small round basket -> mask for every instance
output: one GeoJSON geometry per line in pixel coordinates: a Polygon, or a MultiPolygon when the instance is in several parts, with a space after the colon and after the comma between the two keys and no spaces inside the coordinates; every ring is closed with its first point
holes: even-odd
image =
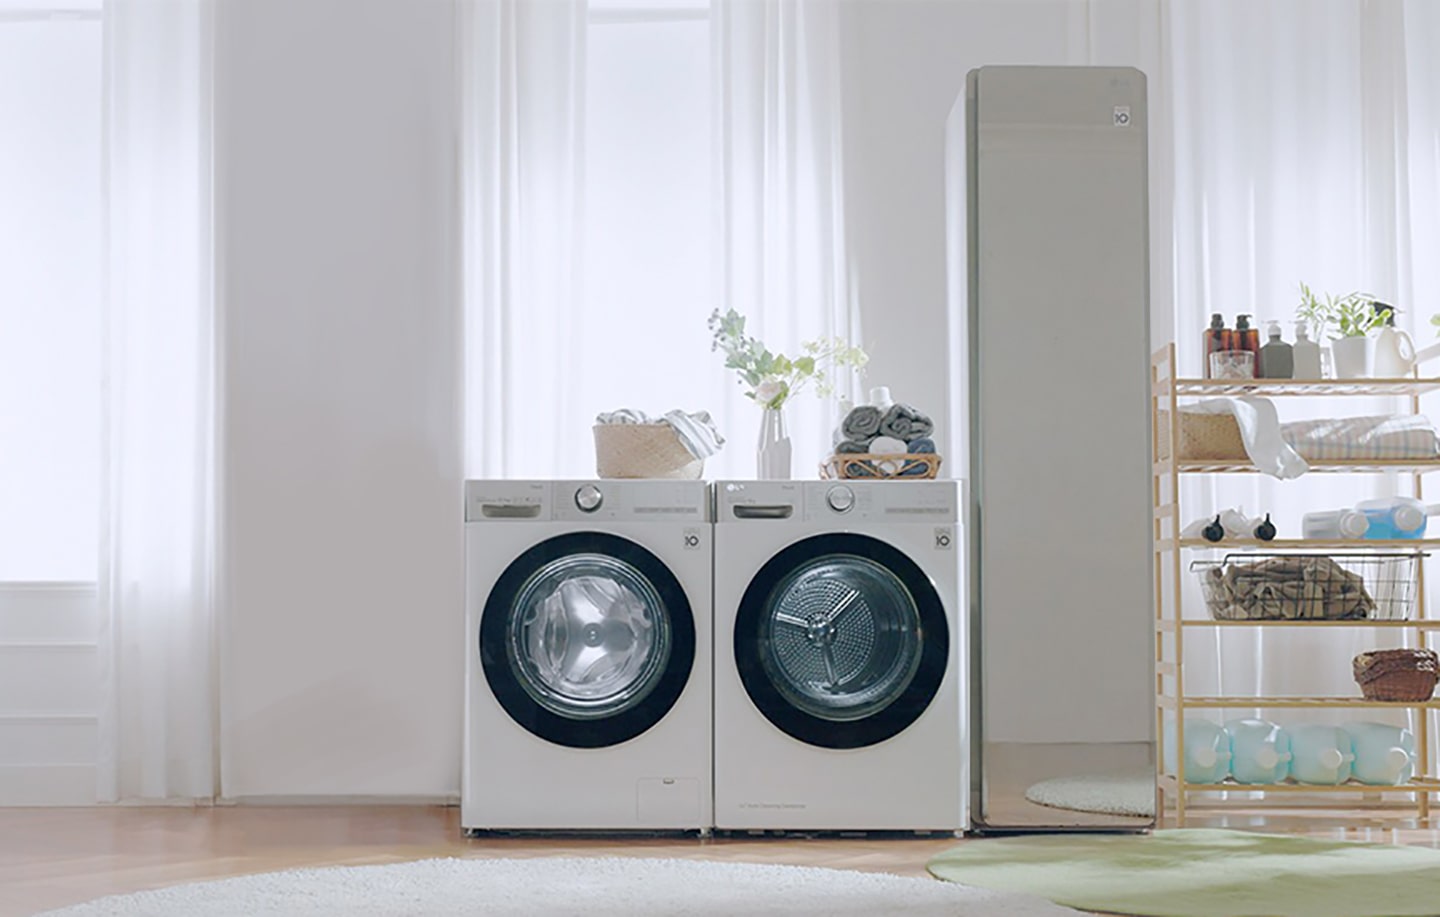
{"type": "Polygon", "coordinates": [[[863,479],[926,480],[936,478],[943,458],[933,453],[878,454],[845,453],[831,456],[819,466],[821,479],[840,479],[859,480],[863,479]]]}
{"type": "Polygon", "coordinates": [[[1398,702],[1421,702],[1431,699],[1440,678],[1440,658],[1432,649],[1399,649],[1376,650],[1356,655],[1352,662],[1353,674],[1366,700],[1398,702]]]}
{"type": "Polygon", "coordinates": [[[600,478],[626,478],[699,479],[703,472],[704,460],[695,458],[680,441],[671,425],[662,424],[598,424],[593,427],[596,451],[597,473],[600,478]]]}

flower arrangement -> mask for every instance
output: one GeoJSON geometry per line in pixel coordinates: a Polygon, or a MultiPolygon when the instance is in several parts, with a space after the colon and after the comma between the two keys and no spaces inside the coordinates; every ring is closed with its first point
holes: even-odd
{"type": "Polygon", "coordinates": [[[732,308],[723,314],[717,309],[711,315],[707,324],[713,335],[712,350],[720,350],[725,356],[725,366],[738,372],[741,384],[748,386],[746,397],[768,409],[779,409],[792,396],[814,382],[816,394],[823,397],[833,392],[833,380],[827,373],[828,367],[861,369],[868,361],[867,353],[838,338],[811,340],[802,343],[803,355],[792,360],[783,354],[772,353],[758,340],[745,334],[745,318],[732,308]]]}

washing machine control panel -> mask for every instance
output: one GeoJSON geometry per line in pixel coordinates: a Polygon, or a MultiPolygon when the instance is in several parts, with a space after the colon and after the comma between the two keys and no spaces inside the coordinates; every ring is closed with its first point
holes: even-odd
{"type": "Polygon", "coordinates": [[[836,485],[829,488],[826,494],[826,502],[831,509],[838,513],[846,513],[855,505],[855,492],[847,485],[836,485]]]}
{"type": "Polygon", "coordinates": [[[605,500],[599,488],[591,484],[581,485],[574,495],[574,502],[581,511],[589,513],[599,509],[605,500]]]}

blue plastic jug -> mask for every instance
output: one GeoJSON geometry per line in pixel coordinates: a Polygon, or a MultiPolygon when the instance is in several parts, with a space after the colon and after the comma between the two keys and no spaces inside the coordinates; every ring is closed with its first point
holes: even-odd
{"type": "MultiPolygon", "coordinates": [[[[1184,777],[1190,783],[1219,783],[1229,775],[1231,755],[1230,738],[1222,727],[1208,720],[1185,718],[1184,777]]],[[[1166,725],[1166,736],[1167,770],[1174,773],[1174,752],[1176,745],[1174,722],[1169,720],[1166,725]]]]}
{"type": "Polygon", "coordinates": [[[1297,725],[1287,729],[1291,749],[1290,774],[1297,782],[1321,785],[1338,785],[1350,779],[1355,758],[1351,736],[1343,728],[1326,725],[1297,725]]]}
{"type": "Polygon", "coordinates": [[[1395,785],[1409,782],[1413,776],[1416,744],[1414,735],[1408,729],[1375,722],[1348,723],[1344,728],[1351,738],[1354,750],[1353,777],[1363,783],[1373,785],[1395,785]]]}
{"type": "Polygon", "coordinates": [[[1433,511],[1440,510],[1440,506],[1428,505],[1421,500],[1409,497],[1391,497],[1361,501],[1354,509],[1364,515],[1369,524],[1364,534],[1364,539],[1401,540],[1422,538],[1425,534],[1429,516],[1433,511]]]}
{"type": "Polygon", "coordinates": [[[1237,719],[1225,722],[1225,731],[1229,734],[1232,752],[1231,773],[1237,782],[1247,784],[1272,784],[1282,782],[1288,775],[1291,757],[1289,736],[1279,725],[1259,719],[1237,719]]]}

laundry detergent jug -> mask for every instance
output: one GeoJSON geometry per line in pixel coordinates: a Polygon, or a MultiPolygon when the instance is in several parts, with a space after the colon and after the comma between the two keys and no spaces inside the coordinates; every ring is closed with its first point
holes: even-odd
{"type": "Polygon", "coordinates": [[[1355,758],[1351,736],[1344,729],[1334,726],[1313,724],[1292,726],[1286,730],[1289,736],[1291,749],[1290,774],[1297,782],[1320,785],[1336,785],[1347,782],[1352,774],[1352,764],[1355,758]]]}
{"type": "Polygon", "coordinates": [[[1232,754],[1231,773],[1237,782],[1247,784],[1272,784],[1281,782],[1288,775],[1291,757],[1289,736],[1281,727],[1272,722],[1255,719],[1237,719],[1225,722],[1225,730],[1230,736],[1232,754]]]}
{"type": "MultiPolygon", "coordinates": [[[[1186,781],[1194,783],[1220,783],[1230,774],[1231,749],[1229,736],[1221,726],[1208,720],[1187,717],[1184,722],[1184,774],[1186,781]]],[[[1166,725],[1166,769],[1174,774],[1174,751],[1177,745],[1174,722],[1169,720],[1166,725]]]]}
{"type": "Polygon", "coordinates": [[[1416,746],[1415,737],[1408,729],[1375,722],[1348,723],[1344,728],[1351,738],[1354,750],[1353,777],[1363,783],[1373,785],[1396,785],[1409,782],[1413,776],[1416,746]]]}

